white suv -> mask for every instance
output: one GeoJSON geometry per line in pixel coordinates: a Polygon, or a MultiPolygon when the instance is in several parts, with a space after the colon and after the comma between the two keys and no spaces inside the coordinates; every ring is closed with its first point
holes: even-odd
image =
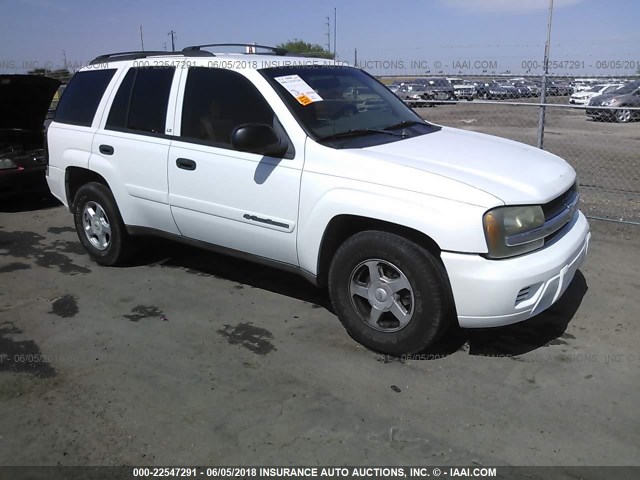
{"type": "Polygon", "coordinates": [[[455,320],[463,327],[490,327],[523,321],[545,310],[563,294],[586,254],[590,237],[588,222],[577,208],[576,172],[561,158],[521,143],[426,123],[383,85],[362,70],[308,57],[292,57],[277,49],[270,54],[208,53],[203,46],[191,47],[178,54],[139,52],[101,56],[74,75],[61,99],[55,117],[48,130],[48,183],[52,193],[72,211],[80,241],[98,264],[121,265],[133,254],[137,236],[154,234],[240,256],[297,272],[318,286],[327,287],[336,313],[352,337],[371,349],[396,355],[420,351],[432,345],[455,320]]]}

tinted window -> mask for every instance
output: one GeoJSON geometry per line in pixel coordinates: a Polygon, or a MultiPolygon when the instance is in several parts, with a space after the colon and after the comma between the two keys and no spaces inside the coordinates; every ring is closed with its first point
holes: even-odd
{"type": "Polygon", "coordinates": [[[163,67],[159,68],[135,68],[129,70],[118,90],[113,102],[105,128],[117,130],[121,129],[160,134],[164,133],[166,120],[168,100],[174,72],[174,67],[163,67]]]}
{"type": "Polygon", "coordinates": [[[115,72],[115,68],[106,70],[98,70],[78,72],[72,78],[67,86],[57,107],[54,121],[62,123],[84,126],[91,126],[96,111],[102,97],[109,83],[115,72]]]}
{"type": "Polygon", "coordinates": [[[111,109],[106,124],[106,129],[126,129],[130,99],[134,81],[136,76],[136,69],[130,69],[124,79],[120,86],[112,104],[111,109]]]}
{"type": "Polygon", "coordinates": [[[274,113],[264,98],[251,82],[239,73],[227,70],[195,67],[189,70],[185,90],[183,106],[181,136],[186,139],[198,140],[224,147],[231,147],[231,134],[236,127],[249,123],[262,123],[278,128],[274,113]]]}

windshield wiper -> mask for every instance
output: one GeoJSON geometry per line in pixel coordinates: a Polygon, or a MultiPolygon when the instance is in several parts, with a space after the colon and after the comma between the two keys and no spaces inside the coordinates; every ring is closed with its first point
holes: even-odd
{"type": "Polygon", "coordinates": [[[353,129],[346,131],[330,135],[320,138],[321,141],[330,140],[347,137],[355,137],[369,134],[373,133],[404,137],[405,135],[389,131],[386,129],[381,129],[363,128],[361,129],[353,129]]]}
{"type": "MultiPolygon", "coordinates": [[[[390,126],[384,128],[385,132],[386,131],[407,127],[415,125],[425,125],[425,122],[423,122],[412,120],[406,120],[390,126]]],[[[406,133],[405,135],[402,136],[406,136],[406,133]]]]}

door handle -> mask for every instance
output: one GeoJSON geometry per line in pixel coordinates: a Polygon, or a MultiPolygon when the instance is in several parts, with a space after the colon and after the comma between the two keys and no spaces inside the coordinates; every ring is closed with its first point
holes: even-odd
{"type": "Polygon", "coordinates": [[[100,153],[107,155],[111,155],[114,153],[114,149],[112,146],[103,144],[99,146],[99,149],[100,153]]]}
{"type": "Polygon", "coordinates": [[[192,160],[184,158],[177,158],[176,163],[177,167],[181,169],[192,171],[196,169],[196,162],[192,160]]]}

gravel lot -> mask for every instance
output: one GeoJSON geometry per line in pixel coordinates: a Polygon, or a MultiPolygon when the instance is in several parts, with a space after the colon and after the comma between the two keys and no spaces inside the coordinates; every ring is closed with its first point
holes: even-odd
{"type": "Polygon", "coordinates": [[[164,242],[148,242],[147,255],[130,268],[105,268],[94,264],[80,248],[68,211],[52,202],[17,199],[0,207],[0,465],[344,464],[359,465],[409,464],[560,465],[635,465],[640,457],[639,382],[640,240],[639,229],[592,221],[593,239],[588,260],[556,307],[530,321],[502,329],[453,332],[439,350],[422,359],[392,359],[370,352],[351,341],[330,309],[326,296],[296,276],[164,242]]]}
{"type": "MultiPolygon", "coordinates": [[[[567,104],[567,97],[548,97],[549,103],[558,103],[560,107],[547,107],[544,143],[546,149],[568,161],[578,173],[583,210],[591,215],[613,219],[640,222],[640,122],[636,121],[625,124],[587,120],[584,110],[564,108],[567,104]]],[[[539,98],[523,99],[514,102],[531,104],[531,106],[510,106],[499,102],[487,103],[480,100],[415,109],[421,116],[434,123],[496,135],[536,146],[539,108],[533,104],[540,102],[539,98]]]]}

